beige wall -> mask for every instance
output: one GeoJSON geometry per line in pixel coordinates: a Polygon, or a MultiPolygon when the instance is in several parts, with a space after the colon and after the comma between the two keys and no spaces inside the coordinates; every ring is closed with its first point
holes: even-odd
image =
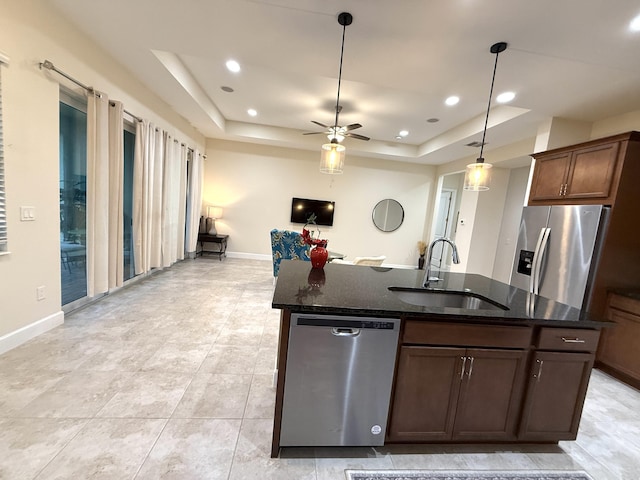
{"type": "Polygon", "coordinates": [[[417,243],[422,237],[427,213],[431,208],[430,200],[434,186],[434,167],[351,156],[347,147],[344,173],[340,175],[327,175],[319,172],[319,152],[312,152],[226,141],[208,140],[203,202],[224,206],[224,218],[216,222],[218,232],[230,234],[228,249],[233,254],[269,259],[271,254],[269,232],[274,228],[301,231],[302,225],[290,223],[291,198],[296,197],[336,201],[334,226],[321,228],[322,236],[328,239],[328,249],[343,253],[352,259],[356,256],[383,255],[387,257],[386,263],[398,265],[417,265],[417,243]],[[379,231],[372,223],[372,211],[377,202],[386,198],[394,198],[402,204],[405,212],[404,222],[398,230],[387,233],[379,231]]]}
{"type": "Polygon", "coordinates": [[[519,228],[530,171],[529,167],[514,168],[510,172],[508,185],[502,215],[502,220],[496,248],[495,260],[491,277],[496,280],[506,283],[510,283],[511,272],[519,233],[519,228]]]}
{"type": "Polygon", "coordinates": [[[10,64],[2,67],[3,108],[9,248],[10,254],[0,256],[0,352],[62,321],[60,292],[58,136],[59,98],[59,76],[40,70],[37,64],[46,59],[52,61],[57,67],[86,84],[107,93],[110,98],[123,101],[126,109],[153,122],[187,144],[204,149],[204,138],[163,102],[130,77],[127,72],[63,19],[44,1],[0,0],[0,48],[10,59],[10,64]],[[36,220],[32,222],[19,222],[20,206],[35,206],[36,220]],[[37,286],[45,286],[46,299],[36,301],[37,286]]]}

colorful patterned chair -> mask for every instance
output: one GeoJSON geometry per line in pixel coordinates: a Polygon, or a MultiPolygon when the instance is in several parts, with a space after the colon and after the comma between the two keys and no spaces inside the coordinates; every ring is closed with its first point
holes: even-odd
{"type": "Polygon", "coordinates": [[[310,261],[309,251],[310,251],[309,245],[304,244],[301,233],[291,231],[274,229],[270,232],[271,240],[273,263],[273,272],[274,278],[278,276],[280,263],[284,259],[297,259],[306,261],[310,261]]]}

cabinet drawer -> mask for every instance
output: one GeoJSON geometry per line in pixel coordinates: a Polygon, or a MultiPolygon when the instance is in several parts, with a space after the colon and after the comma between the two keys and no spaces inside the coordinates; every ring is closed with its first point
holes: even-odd
{"type": "Polygon", "coordinates": [[[532,327],[488,325],[457,324],[416,320],[407,320],[405,326],[403,337],[403,344],[440,345],[474,347],[525,348],[530,347],[532,336],[532,327]]]}
{"type": "Polygon", "coordinates": [[[640,300],[639,300],[625,296],[615,294],[611,294],[609,298],[609,306],[616,309],[631,313],[632,314],[640,316],[640,300]]]}
{"type": "Polygon", "coordinates": [[[541,350],[571,351],[594,352],[596,350],[600,333],[598,330],[556,328],[542,328],[539,337],[537,344],[537,348],[541,350]]]}

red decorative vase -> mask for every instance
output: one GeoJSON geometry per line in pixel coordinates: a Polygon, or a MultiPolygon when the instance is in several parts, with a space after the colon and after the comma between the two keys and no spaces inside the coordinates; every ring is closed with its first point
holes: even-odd
{"type": "Polygon", "coordinates": [[[312,265],[312,268],[322,269],[326,263],[328,258],[328,251],[323,247],[317,246],[310,250],[310,257],[312,265]]]}

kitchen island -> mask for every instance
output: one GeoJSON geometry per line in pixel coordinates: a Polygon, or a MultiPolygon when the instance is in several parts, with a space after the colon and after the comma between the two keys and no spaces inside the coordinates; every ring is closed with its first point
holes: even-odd
{"type": "MultiPolygon", "coordinates": [[[[590,317],[579,310],[526,292],[479,275],[440,273],[441,280],[430,282],[427,293],[423,287],[424,271],[419,270],[327,264],[322,270],[312,269],[308,262],[283,261],[274,293],[272,307],[282,309],[272,455],[277,456],[281,446],[355,445],[343,434],[341,443],[329,443],[310,434],[308,440],[294,443],[280,442],[283,417],[290,423],[306,424],[309,415],[289,412],[286,399],[287,382],[308,382],[303,389],[312,389],[321,379],[287,376],[288,354],[296,345],[289,343],[293,319],[303,318],[308,325],[321,318],[378,319],[385,329],[394,318],[399,323],[390,391],[386,421],[366,427],[379,436],[378,443],[479,442],[552,442],[575,439],[600,331],[606,323],[590,317]]],[[[340,385],[343,391],[318,391],[316,395],[325,399],[314,409],[320,412],[326,403],[351,395],[352,385],[340,385]]],[[[324,360],[322,351],[310,348],[306,361],[311,366],[324,360]]],[[[344,418],[357,417],[364,406],[345,404],[344,418]]],[[[313,426],[332,423],[320,417],[313,426]]],[[[348,359],[357,365],[356,348],[348,359]]],[[[327,429],[339,430],[341,422],[337,421],[327,429]]]]}

